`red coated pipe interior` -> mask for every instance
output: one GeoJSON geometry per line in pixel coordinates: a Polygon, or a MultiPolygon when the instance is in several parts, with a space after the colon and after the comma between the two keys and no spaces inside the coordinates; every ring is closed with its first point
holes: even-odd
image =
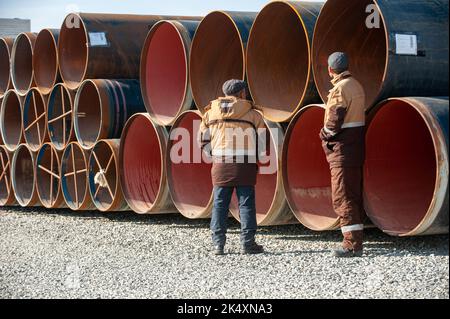
{"type": "Polygon", "coordinates": [[[274,2],[267,6],[258,16],[254,23],[248,45],[247,56],[248,63],[247,68],[250,89],[256,104],[263,106],[266,117],[279,119],[290,117],[301,101],[308,83],[309,66],[308,47],[308,38],[296,11],[287,4],[280,2],[274,2]]]}
{"type": "Polygon", "coordinates": [[[63,23],[58,41],[58,53],[61,76],[65,83],[69,85],[69,87],[78,87],[79,83],[83,80],[87,67],[88,57],[87,36],[84,24],[78,16],[70,15],[77,18],[79,23],[79,27],[75,27],[66,21],[63,23]]]}
{"type": "Polygon", "coordinates": [[[16,152],[15,169],[13,173],[14,175],[14,190],[17,198],[20,203],[28,203],[32,198],[34,190],[35,185],[34,184],[35,181],[34,176],[34,165],[33,158],[31,153],[27,147],[21,146],[16,152]]]}
{"type": "MultiPolygon", "coordinates": [[[[174,164],[170,158],[168,161],[168,172],[169,182],[171,189],[172,198],[177,207],[181,210],[194,211],[202,211],[208,204],[212,195],[211,164],[201,163],[182,163],[174,164]]],[[[191,162],[194,151],[198,153],[200,151],[196,142],[192,143],[192,139],[197,137],[197,131],[194,132],[194,121],[197,121],[197,129],[202,118],[199,115],[193,112],[184,113],[175,127],[186,129],[189,133],[189,138],[191,139],[190,148],[191,162]]],[[[181,138],[170,141],[173,146],[180,142],[181,138]]]]}
{"type": "MultiPolygon", "coordinates": [[[[263,174],[259,173],[257,176],[257,183],[255,188],[257,220],[260,221],[266,216],[270,209],[273,201],[276,194],[277,188],[277,178],[278,174],[279,173],[275,172],[271,174],[263,174]]],[[[267,130],[266,142],[270,143],[270,149],[268,144],[266,148],[271,161],[272,165],[277,165],[277,155],[270,150],[277,150],[270,135],[269,130],[267,130]]],[[[230,209],[236,215],[238,211],[238,202],[236,192],[235,190],[233,196],[230,207],[230,209]]],[[[269,164],[264,164],[260,166],[260,173],[261,171],[261,167],[265,166],[269,166],[269,164]]]]}
{"type": "Polygon", "coordinates": [[[306,226],[312,229],[319,230],[327,229],[331,227],[335,224],[337,217],[332,207],[331,192],[331,179],[330,170],[321,143],[319,136],[319,132],[323,126],[324,108],[313,106],[304,110],[302,114],[294,119],[288,135],[286,138],[284,150],[285,154],[284,163],[284,182],[287,198],[292,209],[297,218],[306,226]]]}
{"type": "Polygon", "coordinates": [[[99,136],[102,123],[101,110],[101,100],[95,84],[89,81],[84,83],[80,88],[78,94],[77,111],[76,115],[77,135],[83,145],[94,146],[99,136]]]}
{"type": "Polygon", "coordinates": [[[16,146],[21,142],[22,132],[22,117],[21,104],[18,96],[11,90],[4,98],[3,108],[4,116],[2,123],[3,127],[2,130],[3,134],[3,138],[5,145],[12,146],[16,146]]]}
{"type": "Polygon", "coordinates": [[[387,43],[385,26],[381,18],[379,28],[369,28],[365,25],[369,15],[366,11],[367,6],[376,3],[370,0],[354,0],[340,1],[332,0],[325,3],[316,24],[313,43],[313,66],[315,79],[319,93],[325,102],[327,98],[328,92],[331,88],[330,79],[327,68],[329,55],[336,51],[344,51],[349,55],[350,65],[350,70],[353,74],[362,84],[365,90],[368,105],[374,103],[383,83],[387,61],[387,43]]]}
{"type": "Polygon", "coordinates": [[[222,88],[224,82],[230,79],[243,79],[245,71],[244,68],[244,59],[242,45],[238,30],[231,19],[225,13],[217,12],[213,12],[204,18],[197,29],[191,49],[190,66],[191,86],[194,99],[198,107],[201,111],[213,100],[223,95],[222,88]]]}
{"type": "Polygon", "coordinates": [[[160,190],[162,173],[162,157],[160,143],[157,132],[151,123],[149,119],[144,116],[138,116],[133,118],[131,124],[127,124],[128,128],[125,135],[122,140],[122,173],[123,178],[122,182],[124,195],[132,208],[136,208],[140,211],[147,211],[151,209],[160,190]]]}
{"type": "Polygon", "coordinates": [[[365,185],[365,202],[368,215],[377,226],[389,233],[400,234],[412,231],[423,219],[432,201],[436,180],[436,162],[434,145],[430,131],[422,117],[415,108],[403,101],[395,100],[388,102],[377,111],[367,130],[366,144],[365,185]]]}
{"type": "Polygon", "coordinates": [[[172,120],[177,114],[183,104],[187,85],[187,58],[186,53],[182,39],[177,29],[171,23],[163,22],[157,28],[151,37],[146,56],[144,73],[145,75],[145,90],[144,95],[147,99],[150,113],[165,122],[172,120]]]}
{"type": "Polygon", "coordinates": [[[31,45],[30,41],[26,35],[20,35],[16,42],[15,56],[13,57],[14,61],[12,73],[16,89],[25,91],[29,89],[32,83],[33,75],[33,68],[32,63],[33,49],[31,45]]]}
{"type": "Polygon", "coordinates": [[[0,95],[2,95],[8,90],[10,82],[10,54],[8,46],[4,40],[0,39],[0,95]]]}
{"type": "Polygon", "coordinates": [[[35,44],[33,61],[34,75],[36,83],[38,87],[43,88],[47,91],[51,89],[55,82],[57,77],[58,70],[57,49],[57,45],[54,37],[52,33],[48,30],[43,29],[38,35],[35,44]]]}

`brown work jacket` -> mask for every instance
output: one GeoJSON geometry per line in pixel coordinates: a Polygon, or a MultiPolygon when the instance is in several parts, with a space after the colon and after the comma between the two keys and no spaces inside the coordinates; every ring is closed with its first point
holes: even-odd
{"type": "Polygon", "coordinates": [[[365,113],[366,109],[365,98],[365,93],[361,84],[353,77],[349,71],[345,71],[332,80],[333,88],[329,91],[324,120],[324,130],[330,137],[324,140],[322,144],[329,163],[331,167],[358,167],[363,165],[365,152],[365,122],[366,118],[365,113]]]}

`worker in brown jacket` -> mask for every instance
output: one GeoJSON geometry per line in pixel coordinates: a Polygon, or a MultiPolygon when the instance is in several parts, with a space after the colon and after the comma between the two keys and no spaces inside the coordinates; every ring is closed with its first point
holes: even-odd
{"type": "Polygon", "coordinates": [[[199,135],[203,150],[212,156],[213,160],[212,172],[213,192],[214,199],[211,224],[212,237],[216,255],[223,255],[226,240],[227,224],[230,202],[235,189],[238,200],[241,224],[241,246],[244,254],[258,254],[264,252],[263,247],[255,243],[255,237],[257,228],[255,194],[255,187],[257,176],[258,140],[265,128],[262,115],[254,109],[252,102],[246,99],[247,95],[247,83],[239,80],[229,80],[223,86],[223,91],[226,96],[212,101],[202,119],[199,135]]]}
{"type": "Polygon", "coordinates": [[[335,212],[340,218],[340,226],[344,237],[342,247],[334,251],[334,257],[357,257],[362,256],[363,248],[363,229],[362,178],[362,169],[364,161],[365,147],[365,95],[363,87],[352,75],[349,71],[349,63],[347,55],[341,52],[335,52],[328,58],[328,69],[333,87],[329,93],[325,111],[324,126],[320,134],[322,144],[330,166],[331,174],[332,202],[335,212]]]}

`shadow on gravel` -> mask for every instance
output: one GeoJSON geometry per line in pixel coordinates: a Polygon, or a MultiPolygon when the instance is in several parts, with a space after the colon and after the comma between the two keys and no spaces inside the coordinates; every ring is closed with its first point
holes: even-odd
{"type": "MultiPolygon", "coordinates": [[[[20,207],[3,207],[0,214],[7,214],[7,212],[16,212],[22,214],[37,216],[62,216],[71,218],[93,220],[105,220],[115,223],[125,223],[147,225],[165,225],[172,228],[199,229],[209,231],[209,220],[205,219],[201,220],[194,220],[188,219],[179,214],[147,215],[141,215],[130,212],[124,212],[102,213],[98,211],[93,211],[75,212],[68,209],[64,209],[48,210],[41,207],[22,208],[20,207]]],[[[409,254],[416,256],[429,256],[432,254],[436,256],[449,256],[449,235],[443,235],[408,237],[393,237],[386,234],[376,228],[370,228],[365,230],[365,246],[366,252],[370,255],[384,255],[393,256],[409,254]]],[[[258,236],[268,236],[270,240],[283,241],[288,241],[333,242],[338,243],[343,239],[340,231],[315,232],[308,229],[299,224],[289,225],[266,227],[260,227],[258,230],[258,236]]],[[[236,234],[240,232],[240,223],[231,217],[228,224],[229,226],[229,233],[236,234]]],[[[274,252],[273,255],[282,254],[296,254],[309,253],[304,251],[294,251],[292,252],[274,252]]],[[[319,250],[314,253],[322,253],[326,251],[319,250]]]]}

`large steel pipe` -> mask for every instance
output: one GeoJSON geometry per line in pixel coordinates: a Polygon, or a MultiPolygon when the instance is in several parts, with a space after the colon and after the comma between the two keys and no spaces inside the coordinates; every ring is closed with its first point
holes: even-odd
{"type": "Polygon", "coordinates": [[[61,189],[66,203],[69,208],[75,211],[94,210],[95,206],[92,201],[89,193],[88,178],[88,166],[89,152],[85,150],[76,142],[72,142],[67,145],[62,155],[61,162],[61,189]]]}
{"type": "Polygon", "coordinates": [[[113,80],[97,79],[84,81],[78,90],[75,98],[74,117],[73,115],[74,128],[77,139],[83,148],[90,149],[94,146],[96,142],[102,139],[115,139],[120,138],[123,128],[127,121],[134,113],[145,112],[145,107],[141,95],[139,81],[135,80],[113,80]]]}
{"type": "Polygon", "coordinates": [[[8,90],[5,95],[2,102],[0,112],[0,131],[4,145],[11,152],[15,151],[19,145],[19,144],[23,142],[22,115],[22,105],[23,99],[13,90],[8,90]]]}
{"type": "Polygon", "coordinates": [[[339,222],[338,217],[335,213],[332,205],[331,190],[331,178],[329,166],[324,153],[319,136],[319,132],[323,126],[323,122],[325,111],[323,105],[309,105],[298,112],[292,120],[286,132],[286,136],[283,148],[282,158],[283,162],[282,166],[283,182],[288,203],[297,219],[305,226],[316,231],[332,230],[339,227],[339,222]]]}
{"type": "Polygon", "coordinates": [[[400,1],[378,0],[328,0],[322,8],[315,28],[313,44],[313,65],[314,75],[318,90],[325,102],[331,85],[327,67],[327,57],[335,51],[345,51],[350,57],[350,70],[363,85],[367,96],[367,105],[371,106],[385,98],[395,96],[448,96],[448,58],[449,53],[448,12],[449,1],[445,0],[408,0],[400,1]]]}
{"type": "Polygon", "coordinates": [[[89,160],[88,173],[89,190],[91,195],[92,200],[95,205],[100,211],[104,212],[125,211],[130,209],[124,197],[121,186],[119,168],[119,159],[120,139],[111,139],[109,140],[101,140],[97,142],[91,152],[89,160]]]}
{"type": "Polygon", "coordinates": [[[151,117],[157,124],[167,126],[172,125],[177,116],[183,112],[190,109],[194,106],[190,84],[189,67],[189,58],[192,38],[199,24],[199,21],[168,21],[164,20],[159,22],[153,26],[148,35],[145,42],[141,57],[140,74],[140,79],[141,89],[146,108],[151,117]]]}
{"type": "Polygon", "coordinates": [[[66,207],[61,189],[60,176],[60,159],[61,153],[58,153],[55,147],[49,143],[45,143],[40,149],[37,154],[35,171],[36,173],[36,183],[37,191],[40,201],[45,208],[57,208],[66,207]]]}
{"type": "Polygon", "coordinates": [[[14,39],[6,37],[4,38],[0,38],[0,98],[2,98],[7,91],[9,89],[13,88],[10,75],[11,73],[10,69],[11,55],[14,39]]]}
{"type": "Polygon", "coordinates": [[[70,142],[75,140],[75,136],[72,119],[74,106],[75,92],[69,89],[64,84],[60,83],[55,85],[48,98],[47,109],[47,130],[50,141],[58,151],[62,151],[70,142]]]}
{"type": "Polygon", "coordinates": [[[211,216],[213,188],[211,178],[211,164],[203,160],[202,152],[196,140],[201,121],[201,113],[198,111],[186,111],[177,118],[170,133],[170,137],[167,148],[166,162],[168,181],[170,193],[176,207],[182,215],[190,219],[208,218],[211,216]]]}
{"type": "Polygon", "coordinates": [[[14,205],[16,202],[14,194],[14,190],[12,189],[11,176],[11,164],[12,154],[4,146],[0,146],[0,206],[7,206],[14,205]]]}
{"type": "Polygon", "coordinates": [[[34,80],[37,87],[43,95],[48,95],[56,83],[60,81],[57,49],[57,45],[60,31],[59,29],[43,29],[38,33],[36,40],[33,55],[33,60],[34,80]]]}
{"type": "Polygon", "coordinates": [[[206,106],[213,100],[223,95],[222,88],[224,82],[230,79],[245,79],[245,51],[250,29],[257,13],[249,12],[234,12],[214,11],[206,16],[201,22],[197,30],[192,43],[190,62],[190,66],[191,86],[194,100],[199,110],[203,113],[206,106]]]}
{"type": "Polygon", "coordinates": [[[119,162],[120,179],[123,193],[128,204],[133,211],[142,214],[176,212],[168,189],[166,169],[165,165],[166,149],[169,136],[166,128],[153,123],[150,116],[146,113],[141,113],[135,115],[129,119],[123,131],[121,140],[119,162]]]}
{"type": "Polygon", "coordinates": [[[11,166],[11,172],[12,184],[16,199],[19,205],[23,207],[40,206],[39,199],[36,188],[35,177],[36,177],[35,170],[35,164],[36,156],[25,144],[21,144],[17,149],[14,154],[11,166]]]}
{"type": "Polygon", "coordinates": [[[368,215],[376,226],[391,235],[406,236],[448,233],[449,221],[449,160],[448,156],[449,136],[449,103],[448,98],[394,98],[381,102],[370,112],[366,138],[366,161],[364,173],[365,208],[368,215]]]}
{"type": "Polygon", "coordinates": [[[93,78],[107,78],[111,79],[124,78],[135,79],[139,77],[139,70],[140,56],[144,41],[150,28],[157,22],[164,19],[176,19],[195,20],[199,17],[139,15],[84,13],[75,14],[71,13],[66,17],[62,26],[58,46],[58,52],[61,76],[70,89],[76,89],[83,80],[93,78]]]}
{"type": "MultiPolygon", "coordinates": [[[[259,173],[257,177],[257,183],[255,188],[256,200],[256,207],[257,221],[258,225],[263,226],[290,224],[298,223],[287,203],[282,178],[282,159],[281,154],[283,145],[284,135],[282,127],[278,124],[272,122],[266,121],[266,155],[259,160],[266,162],[263,164],[259,163],[259,173]]],[[[238,220],[240,220],[238,204],[236,197],[234,197],[231,203],[230,208],[231,214],[238,220]]]]}
{"type": "Polygon", "coordinates": [[[24,138],[27,145],[33,152],[37,152],[46,141],[48,141],[47,126],[46,118],[47,110],[47,100],[37,88],[31,88],[25,98],[23,105],[23,111],[22,115],[23,125],[22,124],[24,138]]]}
{"type": "Polygon", "coordinates": [[[20,33],[14,41],[11,58],[11,76],[14,88],[20,96],[25,96],[28,91],[34,84],[33,59],[33,51],[37,35],[34,33],[20,33]]]}
{"type": "Polygon", "coordinates": [[[288,121],[301,106],[320,101],[314,82],[311,64],[311,45],[314,27],[318,15],[323,3],[313,3],[293,1],[274,1],[268,4],[258,15],[252,27],[247,46],[247,74],[250,92],[256,104],[262,108],[265,117],[271,121],[280,122],[288,121]]]}

